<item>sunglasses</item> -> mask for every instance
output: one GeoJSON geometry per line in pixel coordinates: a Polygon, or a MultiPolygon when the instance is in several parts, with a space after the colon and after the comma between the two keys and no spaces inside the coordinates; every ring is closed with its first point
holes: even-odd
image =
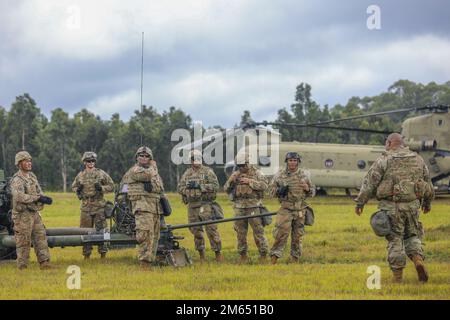
{"type": "Polygon", "coordinates": [[[97,161],[93,160],[88,160],[85,162],[90,163],[94,163],[97,161]]]}
{"type": "Polygon", "coordinates": [[[140,154],[139,157],[146,158],[150,158],[150,155],[144,154],[140,154]]]}

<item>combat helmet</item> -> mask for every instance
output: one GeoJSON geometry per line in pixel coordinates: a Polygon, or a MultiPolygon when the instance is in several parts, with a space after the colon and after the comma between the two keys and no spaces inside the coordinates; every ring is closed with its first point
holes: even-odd
{"type": "Polygon", "coordinates": [[[95,152],[89,151],[87,152],[85,152],[82,157],[82,162],[84,162],[90,160],[95,160],[96,162],[97,158],[97,154],[95,152]]]}
{"type": "Polygon", "coordinates": [[[153,160],[153,155],[152,151],[149,147],[143,146],[139,148],[138,149],[135,154],[135,159],[137,159],[138,155],[142,153],[145,153],[149,155],[151,160],[153,160]]]}
{"type": "Polygon", "coordinates": [[[287,152],[285,156],[285,163],[286,161],[287,163],[288,159],[297,159],[299,164],[301,161],[301,159],[300,155],[296,152],[287,152]]]}
{"type": "Polygon", "coordinates": [[[386,211],[378,211],[375,213],[371,215],[370,222],[371,226],[374,232],[377,236],[384,237],[390,234],[392,229],[391,228],[390,220],[386,211]]]}
{"type": "Polygon", "coordinates": [[[15,156],[15,166],[18,166],[21,161],[26,160],[32,160],[32,158],[30,154],[26,151],[19,151],[15,156]]]}
{"type": "Polygon", "coordinates": [[[235,158],[235,163],[237,166],[242,165],[248,164],[249,162],[249,156],[248,154],[244,152],[241,152],[237,154],[235,158]]]}
{"type": "Polygon", "coordinates": [[[202,156],[203,158],[201,151],[194,149],[189,152],[189,159],[194,161],[194,163],[202,163],[202,156]]]}

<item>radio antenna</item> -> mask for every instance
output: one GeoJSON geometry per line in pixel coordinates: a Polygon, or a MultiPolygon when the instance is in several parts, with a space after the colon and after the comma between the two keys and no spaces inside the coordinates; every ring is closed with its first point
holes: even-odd
{"type": "MultiPolygon", "coordinates": [[[[144,55],[144,32],[142,32],[142,36],[141,55],[141,79],[140,98],[140,104],[141,118],[143,115],[143,73],[144,55]]],[[[143,143],[143,135],[141,131],[140,138],[141,142],[140,144],[142,147],[143,143]]]]}

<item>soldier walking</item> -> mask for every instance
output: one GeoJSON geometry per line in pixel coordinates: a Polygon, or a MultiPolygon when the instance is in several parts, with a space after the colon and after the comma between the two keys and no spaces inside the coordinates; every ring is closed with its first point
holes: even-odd
{"type": "Polygon", "coordinates": [[[424,264],[424,253],[422,247],[421,240],[423,229],[419,219],[419,209],[421,208],[426,215],[431,209],[431,202],[435,196],[428,169],[422,157],[405,146],[401,135],[396,132],[388,136],[385,145],[386,151],[372,165],[364,179],[358,196],[355,200],[356,204],[355,213],[361,215],[365,204],[374,195],[379,201],[378,209],[382,212],[386,213],[391,226],[391,231],[386,237],[388,244],[388,262],[393,273],[393,282],[401,282],[407,255],[413,262],[417,271],[419,281],[424,282],[428,281],[428,274],[424,264]]]}
{"type": "Polygon", "coordinates": [[[272,264],[276,264],[278,259],[281,258],[290,233],[291,235],[291,241],[290,262],[298,262],[302,254],[302,238],[305,232],[305,201],[306,197],[313,197],[315,194],[315,188],[310,179],[310,175],[308,171],[299,167],[301,160],[300,155],[295,152],[288,152],[285,157],[286,167],[278,172],[272,179],[269,190],[272,197],[276,196],[280,202],[281,206],[276,215],[276,223],[274,228],[273,235],[275,240],[270,252],[271,260],[272,264]]]}
{"type": "Polygon", "coordinates": [[[128,196],[131,203],[132,211],[135,217],[136,227],[136,238],[139,247],[138,252],[138,258],[142,267],[147,268],[155,261],[160,233],[160,217],[162,210],[160,203],[160,199],[161,195],[164,191],[162,180],[158,173],[156,162],[153,159],[153,155],[150,148],[144,146],[139,148],[135,154],[136,164],[128,170],[124,176],[123,180],[128,186],[128,196]]]}
{"type": "Polygon", "coordinates": [[[41,269],[51,269],[50,258],[45,227],[43,224],[39,211],[43,210],[44,204],[51,205],[53,200],[50,197],[44,196],[36,176],[32,172],[32,158],[29,153],[25,151],[21,151],[16,154],[15,159],[15,164],[19,170],[13,177],[11,181],[12,203],[12,219],[14,223],[14,235],[16,244],[17,260],[17,265],[18,269],[25,269],[28,265],[31,245],[33,245],[35,253],[41,269]]]}
{"type": "MultiPolygon", "coordinates": [[[[265,176],[262,173],[256,166],[250,165],[248,156],[240,152],[236,157],[236,163],[239,170],[234,172],[229,178],[224,186],[224,190],[231,196],[234,206],[235,217],[244,216],[250,216],[260,214],[260,209],[264,193],[268,186],[265,176]]],[[[268,243],[264,233],[264,227],[260,218],[253,218],[251,219],[240,220],[234,222],[234,228],[237,234],[237,246],[240,257],[240,262],[245,264],[248,260],[248,248],[247,241],[248,225],[252,226],[254,240],[260,255],[259,262],[266,262],[268,251],[268,243]]]]}
{"type": "MultiPolygon", "coordinates": [[[[202,153],[197,150],[192,150],[189,155],[191,162],[191,168],[188,168],[182,177],[178,185],[178,191],[182,196],[183,202],[188,205],[188,223],[203,221],[212,220],[212,202],[215,200],[219,185],[217,177],[212,169],[202,165],[202,153]]],[[[205,229],[212,249],[215,253],[216,261],[220,263],[223,259],[221,252],[221,240],[217,225],[206,225],[205,229]]],[[[195,247],[199,254],[201,262],[205,261],[205,240],[203,234],[203,226],[189,228],[194,237],[195,247]]]]}
{"type": "MultiPolygon", "coordinates": [[[[84,165],[84,170],[78,173],[72,185],[72,189],[81,201],[80,228],[90,228],[94,227],[98,231],[104,230],[107,226],[105,215],[106,200],[104,198],[104,194],[114,191],[114,182],[108,174],[102,170],[96,167],[97,155],[93,152],[85,152],[82,157],[82,161],[84,165]]],[[[89,259],[92,251],[92,245],[83,245],[82,253],[85,259],[89,259]]],[[[104,244],[98,246],[98,251],[102,259],[106,257],[107,250],[107,246],[104,244]]]]}

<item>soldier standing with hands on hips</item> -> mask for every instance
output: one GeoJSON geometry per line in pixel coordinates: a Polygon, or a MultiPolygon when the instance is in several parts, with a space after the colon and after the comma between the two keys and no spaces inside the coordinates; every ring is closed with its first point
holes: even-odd
{"type": "MultiPolygon", "coordinates": [[[[84,170],[77,175],[72,185],[72,189],[81,201],[80,228],[90,228],[94,227],[98,231],[104,230],[107,226],[105,212],[106,201],[103,194],[114,191],[114,183],[110,176],[107,173],[100,169],[96,168],[97,155],[93,152],[85,152],[82,157],[82,161],[84,165],[84,170]]],[[[83,245],[82,253],[85,259],[89,259],[92,251],[92,245],[83,245]]],[[[107,249],[107,245],[103,244],[98,246],[98,251],[102,259],[106,257],[107,249]]]]}

